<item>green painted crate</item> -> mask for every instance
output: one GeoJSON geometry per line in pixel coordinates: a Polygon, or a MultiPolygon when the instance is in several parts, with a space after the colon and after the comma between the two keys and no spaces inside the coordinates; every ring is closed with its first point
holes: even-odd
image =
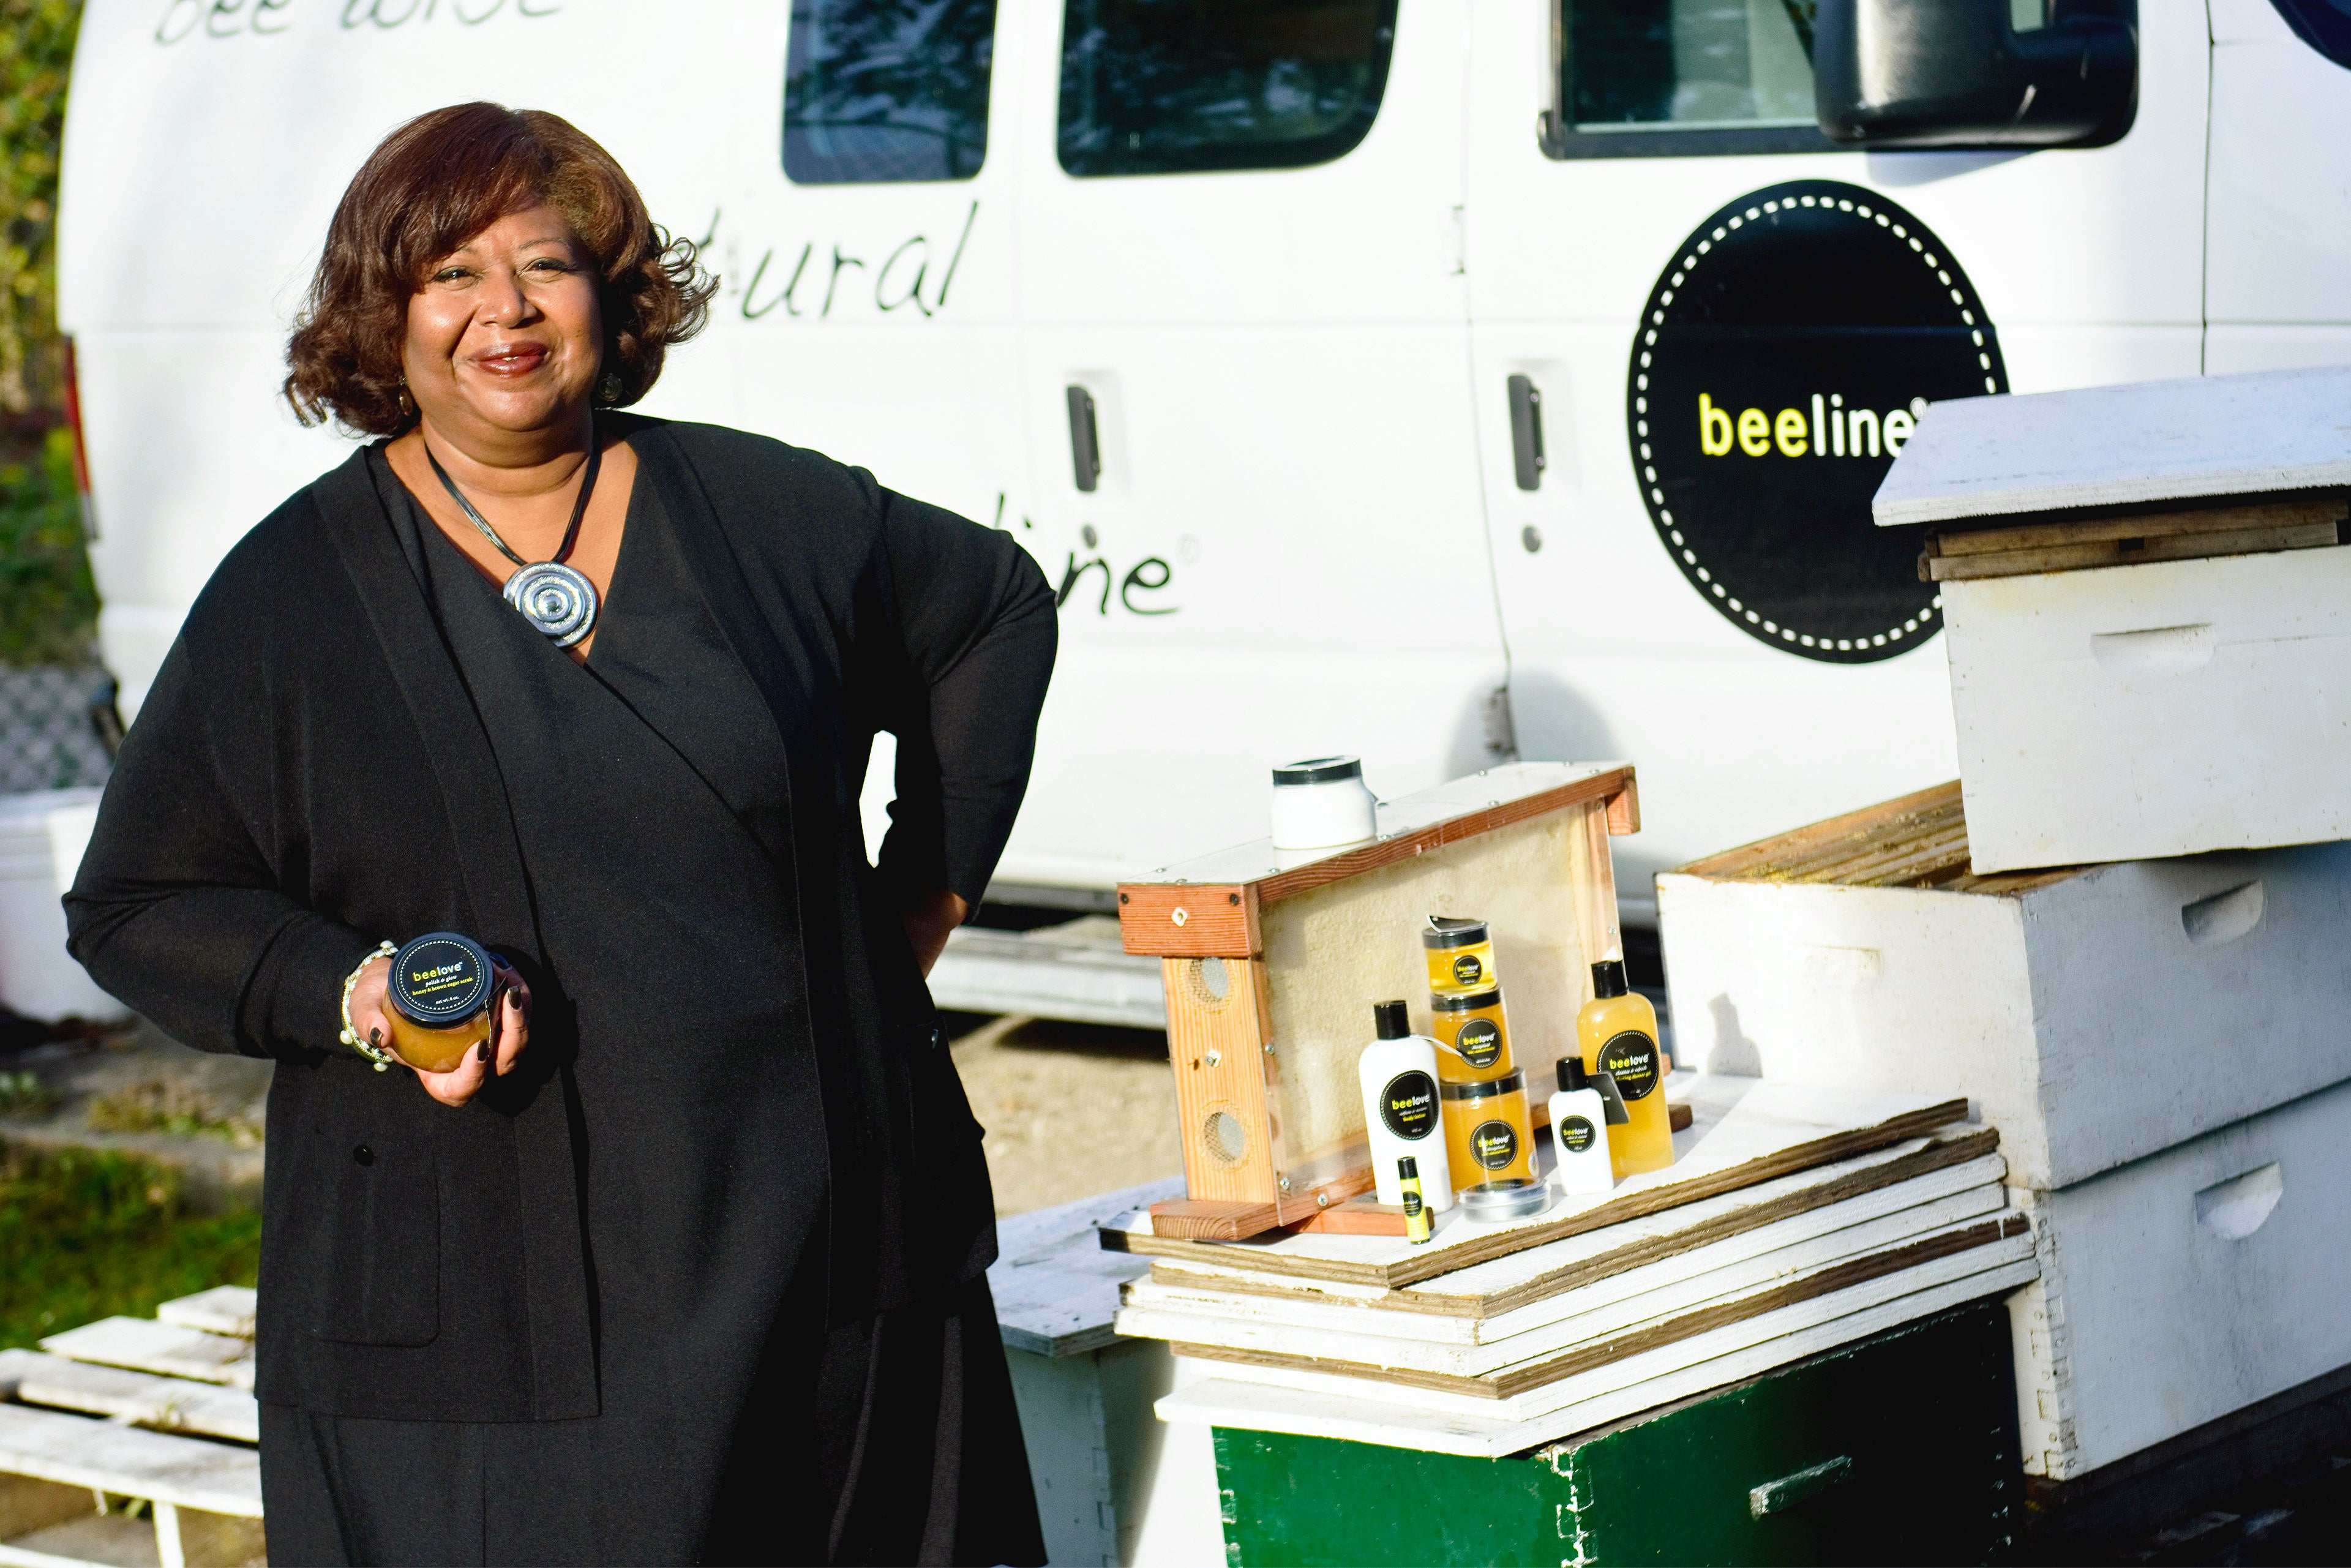
{"type": "Polygon", "coordinates": [[[1234,1568],[1300,1564],[1546,1564],[1946,1563],[1998,1561],[2009,1551],[2022,1486],[2007,1312],[1996,1301],[1968,1305],[1737,1385],[1519,1458],[1487,1460],[1339,1440],[1221,1428],[1214,1433],[1228,1563],[1234,1568]]]}

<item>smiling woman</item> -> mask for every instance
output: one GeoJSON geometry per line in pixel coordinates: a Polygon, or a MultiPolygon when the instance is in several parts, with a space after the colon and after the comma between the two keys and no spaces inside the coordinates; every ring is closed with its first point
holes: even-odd
{"type": "Polygon", "coordinates": [[[192,1046],[275,1058],[256,1352],[272,1552],[299,1562],[1041,1562],[1037,1517],[984,1270],[995,1251],[986,1166],[923,977],[989,877],[1022,795],[1056,637],[1051,591],[1011,538],[882,488],[871,476],[772,440],[626,414],[701,321],[712,286],[601,147],[555,116],[471,103],[422,117],[387,138],[345,193],[290,348],[287,394],[299,413],[377,438],[248,533],[201,595],[127,738],[69,904],[74,951],[103,985],[192,1046]],[[454,1063],[397,1055],[454,954],[488,1034],[454,1063]],[[856,805],[876,729],[897,735],[899,797],[878,868],[866,862],[856,805]]]}

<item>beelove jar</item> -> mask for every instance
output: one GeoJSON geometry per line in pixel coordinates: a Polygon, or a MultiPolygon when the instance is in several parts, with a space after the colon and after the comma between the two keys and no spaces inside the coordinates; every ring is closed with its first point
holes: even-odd
{"type": "Polygon", "coordinates": [[[494,961],[482,946],[462,935],[439,931],[413,938],[393,955],[386,996],[386,1014],[391,1026],[390,1048],[404,1063],[437,1074],[454,1070],[469,1051],[489,1038],[497,995],[494,961]]]}

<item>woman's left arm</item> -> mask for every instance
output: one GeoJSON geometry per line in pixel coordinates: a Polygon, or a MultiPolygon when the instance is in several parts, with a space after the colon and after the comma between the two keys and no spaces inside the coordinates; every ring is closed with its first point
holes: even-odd
{"type": "Polygon", "coordinates": [[[950,931],[978,904],[1011,831],[1029,779],[1039,720],[1058,643],[1057,603],[1042,571],[1009,533],[981,526],[942,509],[883,490],[879,493],[883,541],[892,584],[904,677],[887,726],[898,735],[895,800],[879,868],[906,913],[909,934],[926,971],[950,931]]]}

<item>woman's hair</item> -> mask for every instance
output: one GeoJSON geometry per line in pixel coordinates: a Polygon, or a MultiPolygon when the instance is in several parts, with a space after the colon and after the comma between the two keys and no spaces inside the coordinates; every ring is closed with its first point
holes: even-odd
{"type": "Polygon", "coordinates": [[[633,403],[652,389],[669,345],[689,340],[704,324],[716,283],[698,267],[695,245],[653,225],[636,186],[605,149],[558,115],[475,101],[435,110],[409,120],[386,137],[350,183],[331,221],[324,250],[289,341],[284,394],[306,425],[332,419],[360,434],[391,436],[413,425],[418,413],[405,386],[402,361],[407,308],[435,264],[500,218],[544,204],[562,212],[592,257],[599,276],[604,335],[602,374],[618,380],[617,406],[633,403]]]}

